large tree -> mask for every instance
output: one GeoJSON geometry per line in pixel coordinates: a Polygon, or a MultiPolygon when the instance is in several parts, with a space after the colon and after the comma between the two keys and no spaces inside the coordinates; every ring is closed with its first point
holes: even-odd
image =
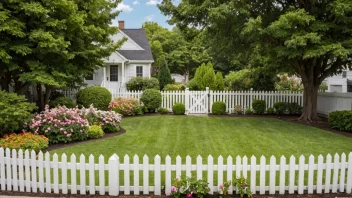
{"type": "Polygon", "coordinates": [[[108,56],[120,46],[123,41],[116,43],[111,43],[110,36],[118,31],[118,28],[111,26],[111,22],[119,13],[114,11],[120,1],[100,0],[89,1],[83,0],[57,0],[53,1],[41,0],[34,0],[30,1],[22,0],[4,0],[0,2],[0,73],[1,89],[8,91],[11,85],[16,93],[21,94],[31,85],[37,87],[39,101],[39,105],[42,109],[47,102],[52,88],[57,88],[77,85],[82,81],[84,77],[90,74],[99,67],[104,66],[103,58],[108,56]],[[44,94],[42,89],[45,86],[44,94]]]}
{"type": "Polygon", "coordinates": [[[181,29],[187,29],[192,26],[204,30],[210,43],[219,51],[223,50],[227,54],[233,54],[233,57],[245,57],[250,64],[260,62],[262,66],[288,72],[293,71],[302,78],[302,82],[304,86],[304,105],[301,120],[312,121],[318,119],[317,112],[317,94],[319,86],[325,78],[347,67],[351,67],[352,43],[352,1],[348,0],[248,0],[233,1],[229,0],[216,1],[208,0],[182,0],[178,5],[174,5],[171,0],[164,0],[159,7],[164,14],[171,16],[170,23],[175,24],[181,29]]]}

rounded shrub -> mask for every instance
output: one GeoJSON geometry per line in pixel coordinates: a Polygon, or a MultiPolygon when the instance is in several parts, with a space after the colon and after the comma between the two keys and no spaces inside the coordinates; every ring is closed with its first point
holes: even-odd
{"type": "Polygon", "coordinates": [[[212,113],[216,115],[222,115],[226,113],[226,104],[224,102],[220,101],[217,101],[213,103],[212,106],[212,113]]]}
{"type": "Polygon", "coordinates": [[[185,113],[185,105],[182,103],[175,103],[172,108],[173,113],[176,115],[184,115],[185,113]]]}
{"type": "Polygon", "coordinates": [[[190,80],[187,84],[187,88],[188,86],[189,90],[201,90],[199,83],[194,79],[190,80]]]}
{"type": "Polygon", "coordinates": [[[252,106],[254,113],[259,114],[264,114],[266,107],[266,102],[263,100],[253,100],[252,106]]]}
{"type": "Polygon", "coordinates": [[[59,106],[66,106],[68,108],[74,108],[76,106],[76,102],[72,99],[67,97],[62,96],[64,97],[59,97],[52,100],[50,100],[49,104],[50,108],[53,108],[59,106]]]}
{"type": "Polygon", "coordinates": [[[90,126],[90,127],[88,131],[88,138],[94,139],[102,137],[104,134],[102,127],[97,125],[94,125],[90,126]]]}
{"type": "Polygon", "coordinates": [[[167,108],[159,108],[158,111],[160,114],[168,114],[168,112],[169,112],[167,108]]]}
{"type": "Polygon", "coordinates": [[[268,108],[267,109],[267,114],[272,115],[276,112],[275,111],[274,108],[270,107],[268,108]]]}
{"type": "Polygon", "coordinates": [[[248,115],[252,115],[253,114],[253,110],[249,107],[248,106],[245,110],[245,114],[248,115]]]}
{"type": "Polygon", "coordinates": [[[20,149],[27,150],[25,149],[33,150],[37,152],[41,150],[45,150],[48,146],[48,138],[42,135],[36,135],[32,133],[28,132],[24,132],[19,134],[14,133],[7,135],[6,135],[1,139],[0,140],[0,147],[12,149],[20,149]]]}
{"type": "Polygon", "coordinates": [[[285,114],[288,109],[288,103],[286,102],[278,102],[274,103],[274,108],[276,112],[276,113],[280,115],[285,114]]]}
{"type": "Polygon", "coordinates": [[[289,114],[294,115],[301,114],[302,110],[302,106],[301,106],[297,103],[290,103],[289,102],[288,107],[289,114]]]}
{"type": "Polygon", "coordinates": [[[107,110],[110,102],[111,102],[112,96],[108,89],[98,86],[93,86],[80,90],[77,94],[77,104],[79,104],[87,108],[93,103],[94,107],[100,110],[107,110]]]}
{"type": "Polygon", "coordinates": [[[124,97],[118,97],[120,98],[115,98],[111,103],[110,101],[109,109],[110,109],[116,112],[125,116],[128,116],[139,115],[143,114],[141,106],[138,101],[138,100],[134,98],[124,97]]]}
{"type": "Polygon", "coordinates": [[[144,105],[149,111],[150,112],[154,112],[155,110],[156,109],[160,107],[162,100],[162,96],[160,92],[160,91],[153,89],[146,89],[141,96],[140,100],[142,101],[144,105]]]}
{"type": "Polygon", "coordinates": [[[157,78],[151,78],[143,77],[137,76],[139,77],[134,77],[129,80],[126,84],[126,86],[127,90],[132,91],[139,91],[149,89],[154,89],[159,90],[159,82],[157,78]]]}

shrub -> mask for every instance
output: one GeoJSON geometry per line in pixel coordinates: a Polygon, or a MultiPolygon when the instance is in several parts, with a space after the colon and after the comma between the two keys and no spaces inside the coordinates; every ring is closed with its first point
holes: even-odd
{"type": "Polygon", "coordinates": [[[225,103],[220,101],[217,101],[213,103],[212,106],[212,113],[216,115],[222,115],[226,113],[226,105],[225,103]]]}
{"type": "Polygon", "coordinates": [[[99,125],[102,127],[103,131],[107,133],[116,132],[120,130],[120,124],[122,117],[122,115],[117,113],[113,111],[104,111],[98,110],[91,105],[89,109],[82,108],[80,111],[80,116],[83,118],[88,120],[89,125],[99,125]]]}
{"type": "Polygon", "coordinates": [[[328,121],[331,127],[335,129],[352,132],[352,110],[345,110],[343,111],[336,111],[329,113],[328,117],[328,121]]]}
{"type": "Polygon", "coordinates": [[[274,103],[274,108],[276,112],[276,113],[280,115],[285,114],[288,109],[288,103],[286,102],[278,102],[274,103]]]}
{"type": "Polygon", "coordinates": [[[301,107],[298,103],[290,103],[289,102],[288,107],[289,114],[294,115],[301,114],[302,109],[302,105],[301,107]]]}
{"type": "Polygon", "coordinates": [[[233,113],[234,113],[238,115],[243,114],[243,110],[241,106],[242,105],[236,105],[233,111],[233,113]]]}
{"type": "Polygon", "coordinates": [[[104,134],[102,127],[97,125],[93,125],[89,127],[88,133],[88,137],[94,139],[96,139],[102,137],[104,134]]]}
{"type": "Polygon", "coordinates": [[[176,115],[184,115],[185,113],[185,105],[182,103],[175,103],[172,108],[173,113],[176,115]]]}
{"type": "Polygon", "coordinates": [[[69,108],[74,108],[76,105],[75,101],[70,98],[66,97],[59,97],[57,98],[56,98],[52,100],[50,100],[49,104],[50,108],[53,108],[59,106],[65,106],[69,108]]]}
{"type": "Polygon", "coordinates": [[[168,114],[168,112],[169,112],[167,108],[159,108],[158,111],[160,114],[168,114]]]}
{"type": "Polygon", "coordinates": [[[96,86],[92,86],[81,90],[77,93],[77,104],[79,104],[86,108],[93,104],[97,109],[102,110],[107,110],[110,102],[112,98],[112,96],[108,89],[107,89],[103,87],[96,86]]]}
{"type": "Polygon", "coordinates": [[[264,114],[266,107],[266,102],[263,100],[253,100],[252,106],[254,111],[254,113],[259,114],[264,114]]]}
{"type": "Polygon", "coordinates": [[[137,99],[133,98],[120,97],[115,99],[111,102],[110,101],[109,109],[110,109],[120,114],[127,116],[139,115],[143,114],[141,107],[137,99]]]}
{"type": "Polygon", "coordinates": [[[83,140],[87,139],[88,124],[88,120],[81,117],[79,108],[70,109],[64,106],[59,107],[50,109],[46,105],[45,111],[37,115],[32,119],[28,125],[29,130],[33,133],[43,135],[49,139],[49,143],[52,144],[61,142],[66,143],[74,141],[83,140]]]}
{"type": "Polygon", "coordinates": [[[186,86],[185,88],[185,85],[178,83],[174,84],[167,84],[164,88],[163,90],[166,91],[180,91],[185,90],[186,86]]]}
{"type": "Polygon", "coordinates": [[[149,111],[150,112],[154,112],[155,110],[156,109],[160,107],[162,101],[162,97],[160,91],[153,89],[148,89],[144,91],[140,99],[142,99],[141,100],[145,106],[149,111]]]}
{"type": "Polygon", "coordinates": [[[246,179],[242,174],[240,177],[235,180],[234,185],[237,189],[237,191],[240,195],[241,198],[243,198],[246,193],[248,195],[246,196],[250,198],[252,197],[252,193],[250,189],[250,183],[248,179],[246,179]]]}
{"type": "Polygon", "coordinates": [[[192,197],[193,194],[196,194],[198,198],[199,197],[201,198],[205,196],[209,193],[210,189],[208,186],[208,182],[204,180],[201,179],[197,180],[196,178],[188,177],[189,178],[185,178],[177,179],[179,178],[174,179],[173,185],[171,191],[172,195],[175,197],[182,197],[179,195],[187,195],[187,197],[192,197]]]}
{"type": "Polygon", "coordinates": [[[245,110],[245,114],[248,115],[252,115],[253,113],[252,109],[249,107],[248,106],[245,110]]]}
{"type": "Polygon", "coordinates": [[[166,60],[164,56],[163,56],[159,58],[159,65],[158,74],[158,78],[160,85],[160,90],[162,90],[167,84],[172,83],[172,80],[169,68],[166,60]]]}
{"type": "Polygon", "coordinates": [[[49,101],[50,99],[50,101],[60,97],[65,97],[64,94],[56,90],[52,90],[50,93],[49,101]]]}
{"type": "Polygon", "coordinates": [[[267,107],[267,112],[269,115],[273,115],[275,112],[274,108],[270,107],[268,109],[267,107]]]}
{"type": "Polygon", "coordinates": [[[20,149],[27,150],[25,149],[33,150],[37,152],[41,150],[45,150],[48,146],[48,139],[44,136],[40,135],[36,135],[29,132],[22,132],[24,133],[17,134],[13,133],[8,135],[6,135],[1,139],[0,140],[0,147],[12,149],[20,149]]]}
{"type": "Polygon", "coordinates": [[[199,83],[194,79],[190,80],[187,84],[187,88],[188,86],[189,90],[201,90],[200,87],[199,83]]]}
{"type": "Polygon", "coordinates": [[[127,90],[134,91],[139,91],[149,89],[154,89],[159,90],[159,83],[158,79],[151,77],[153,78],[141,77],[132,77],[126,84],[126,86],[127,90]]]}
{"type": "Polygon", "coordinates": [[[4,135],[6,131],[11,132],[17,130],[21,128],[23,123],[31,116],[31,112],[37,108],[35,104],[27,102],[27,100],[24,96],[20,96],[14,93],[7,93],[3,91],[0,91],[0,136],[4,135]]]}

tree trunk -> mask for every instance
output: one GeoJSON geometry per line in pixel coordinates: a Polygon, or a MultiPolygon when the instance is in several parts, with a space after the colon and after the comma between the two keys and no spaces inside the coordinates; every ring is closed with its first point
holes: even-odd
{"type": "Polygon", "coordinates": [[[317,114],[317,101],[319,85],[315,85],[312,83],[307,82],[303,82],[304,87],[303,100],[303,105],[302,114],[299,120],[311,122],[319,120],[319,118],[317,114]]]}
{"type": "Polygon", "coordinates": [[[44,106],[48,104],[51,91],[51,87],[50,89],[47,85],[45,89],[44,100],[44,106]]]}
{"type": "Polygon", "coordinates": [[[1,90],[6,91],[4,92],[8,92],[10,91],[9,88],[10,80],[9,76],[5,74],[6,75],[3,75],[0,79],[1,83],[0,87],[1,85],[1,90]]]}
{"type": "Polygon", "coordinates": [[[41,84],[37,84],[36,90],[37,89],[38,102],[39,112],[43,111],[45,108],[44,100],[44,96],[42,90],[42,86],[41,84]]]}

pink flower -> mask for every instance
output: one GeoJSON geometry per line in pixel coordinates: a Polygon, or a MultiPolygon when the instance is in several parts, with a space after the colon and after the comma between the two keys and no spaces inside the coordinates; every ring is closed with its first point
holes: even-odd
{"type": "Polygon", "coordinates": [[[63,131],[65,129],[61,128],[60,127],[60,131],[63,131]]]}
{"type": "Polygon", "coordinates": [[[174,186],[172,186],[171,191],[173,192],[177,192],[178,189],[174,186]]]}
{"type": "Polygon", "coordinates": [[[187,193],[187,198],[193,197],[192,196],[192,194],[190,192],[188,195],[187,193]]]}
{"type": "Polygon", "coordinates": [[[49,131],[52,129],[49,127],[46,129],[49,131]]]}
{"type": "Polygon", "coordinates": [[[246,188],[246,184],[242,184],[242,188],[245,189],[246,188]]]}
{"type": "Polygon", "coordinates": [[[66,130],[65,132],[64,130],[64,134],[67,134],[66,130]]]}
{"type": "Polygon", "coordinates": [[[72,136],[72,134],[67,134],[67,138],[68,137],[72,136]]]}
{"type": "Polygon", "coordinates": [[[84,131],[80,130],[81,133],[84,131]]]}
{"type": "Polygon", "coordinates": [[[222,190],[224,189],[224,185],[222,184],[218,187],[222,190]]]}

